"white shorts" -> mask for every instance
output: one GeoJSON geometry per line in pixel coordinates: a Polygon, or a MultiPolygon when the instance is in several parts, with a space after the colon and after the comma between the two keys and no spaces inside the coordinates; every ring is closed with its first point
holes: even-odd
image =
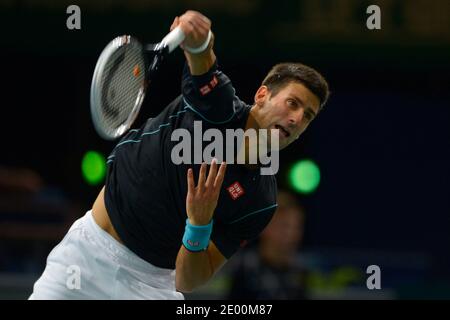
{"type": "Polygon", "coordinates": [[[146,299],[184,299],[183,294],[175,290],[175,270],[161,268],[154,266],[140,258],[134,253],[111,236],[97,225],[90,210],[85,215],[74,223],[62,241],[52,250],[47,259],[47,265],[42,275],[34,285],[33,292],[29,299],[146,299]]]}

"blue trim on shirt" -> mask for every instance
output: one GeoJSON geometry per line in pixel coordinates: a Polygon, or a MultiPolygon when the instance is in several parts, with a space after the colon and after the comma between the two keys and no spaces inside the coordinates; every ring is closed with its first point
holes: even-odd
{"type": "Polygon", "coordinates": [[[185,104],[186,104],[185,109],[188,109],[192,111],[202,118],[204,120],[210,123],[215,124],[224,124],[232,120],[235,115],[235,114],[234,110],[232,116],[228,119],[224,121],[218,122],[210,120],[205,117],[198,111],[192,106],[188,103],[186,99],[183,96],[183,100],[185,104]]]}
{"type": "Polygon", "coordinates": [[[177,114],[169,116],[169,118],[176,117],[180,114],[183,113],[187,112],[187,110],[181,110],[183,111],[178,111],[177,114]]]}
{"type": "MultiPolygon", "coordinates": [[[[141,134],[141,138],[146,135],[152,135],[158,133],[161,129],[163,127],[170,126],[170,123],[167,123],[159,125],[158,129],[157,129],[153,131],[145,132],[141,134]]],[[[135,140],[129,139],[131,140],[127,140],[123,141],[116,145],[115,149],[120,146],[127,143],[138,143],[142,141],[142,139],[136,140],[135,140]]],[[[179,111],[174,115],[169,116],[169,118],[177,117],[182,113],[184,113],[188,110],[181,110],[183,111],[179,111]]],[[[113,157],[115,157],[115,155],[111,155],[106,159],[108,159],[107,164],[113,162],[113,157]]],[[[140,131],[137,129],[133,129],[128,132],[135,132],[140,131]]]]}
{"type": "Polygon", "coordinates": [[[167,124],[162,124],[158,126],[160,127],[156,130],[148,132],[143,133],[141,136],[142,138],[145,135],[151,135],[156,133],[160,131],[162,127],[170,126],[170,123],[165,123],[167,124]]]}
{"type": "Polygon", "coordinates": [[[244,216],[233,221],[229,222],[229,224],[232,224],[242,220],[250,216],[261,212],[267,210],[274,208],[278,206],[278,204],[275,204],[268,207],[254,211],[248,214],[244,215],[244,216]]]}
{"type": "Polygon", "coordinates": [[[137,143],[142,141],[140,140],[135,140],[129,139],[131,140],[127,140],[123,141],[116,145],[116,148],[120,146],[121,145],[125,144],[126,143],[137,143]]]}

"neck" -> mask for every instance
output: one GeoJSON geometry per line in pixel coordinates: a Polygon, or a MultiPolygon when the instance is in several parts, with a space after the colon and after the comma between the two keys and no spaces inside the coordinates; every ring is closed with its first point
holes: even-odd
{"type": "Polygon", "coordinates": [[[245,128],[245,130],[252,128],[257,130],[260,129],[260,125],[258,123],[256,119],[256,107],[257,106],[253,105],[249,113],[245,128]]]}

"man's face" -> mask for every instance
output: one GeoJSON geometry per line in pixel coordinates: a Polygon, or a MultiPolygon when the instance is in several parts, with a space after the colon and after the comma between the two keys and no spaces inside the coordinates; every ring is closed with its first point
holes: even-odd
{"type": "Polygon", "coordinates": [[[319,98],[302,84],[297,82],[291,82],[278,91],[274,97],[265,85],[259,88],[255,96],[255,102],[258,108],[258,123],[261,128],[270,129],[279,129],[279,146],[280,150],[284,148],[297,139],[305,130],[318,113],[320,106],[319,98]]]}

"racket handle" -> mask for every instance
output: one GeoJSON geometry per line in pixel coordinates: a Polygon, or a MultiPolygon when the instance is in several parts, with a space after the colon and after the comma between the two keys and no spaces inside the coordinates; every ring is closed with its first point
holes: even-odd
{"type": "Polygon", "coordinates": [[[179,27],[174,28],[170,33],[165,36],[161,42],[162,46],[167,46],[169,50],[169,53],[176,49],[184,40],[185,39],[185,35],[181,28],[179,27]]]}

